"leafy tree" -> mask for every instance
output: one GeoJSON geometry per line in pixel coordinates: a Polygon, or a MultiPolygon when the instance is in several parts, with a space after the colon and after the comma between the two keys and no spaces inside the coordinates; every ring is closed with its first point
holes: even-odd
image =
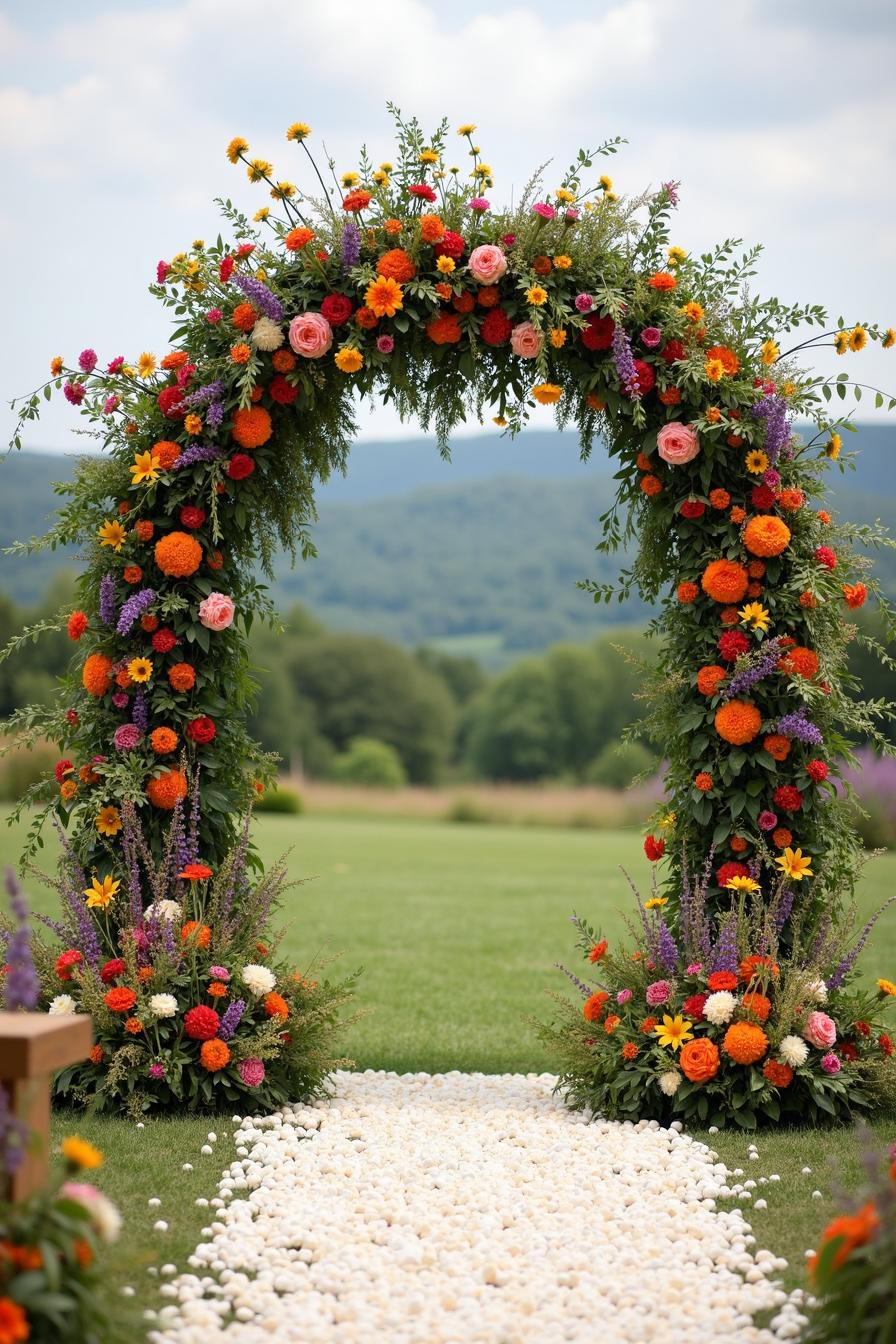
{"type": "Polygon", "coordinates": [[[540,779],[557,775],[563,767],[561,747],[564,735],[564,727],[551,670],[544,659],[524,659],[514,665],[495,681],[478,702],[476,716],[470,733],[469,752],[475,771],[489,778],[520,781],[540,779]]]}
{"type": "Polygon", "coordinates": [[[400,757],[394,747],[384,742],[365,737],[355,737],[350,743],[347,750],[334,758],[330,772],[331,778],[339,782],[355,784],[370,788],[397,789],[407,784],[407,776],[400,757]]]}
{"type": "Polygon", "coordinates": [[[657,759],[642,743],[635,741],[626,742],[607,742],[585,773],[586,782],[614,789],[620,790],[628,788],[637,775],[655,765],[657,759]]]}

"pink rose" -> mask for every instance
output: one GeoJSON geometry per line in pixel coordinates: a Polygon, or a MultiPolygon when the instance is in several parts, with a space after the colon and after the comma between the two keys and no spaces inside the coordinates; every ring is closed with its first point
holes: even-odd
{"type": "Polygon", "coordinates": [[[232,598],[219,592],[212,592],[199,605],[199,617],[201,624],[210,630],[220,632],[232,625],[235,613],[235,605],[232,598]]]}
{"type": "Polygon", "coordinates": [[[475,280],[480,284],[488,286],[495,284],[507,272],[507,261],[501,249],[495,245],[483,244],[475,248],[469,257],[468,270],[475,280]]]}
{"type": "Polygon", "coordinates": [[[332,346],[333,336],[331,325],[321,313],[305,312],[293,318],[289,327],[289,342],[294,352],[307,358],[316,359],[320,358],[328,352],[332,346]]]}
{"type": "Polygon", "coordinates": [[[824,1013],[816,1011],[809,1015],[803,1034],[804,1038],[812,1045],[820,1049],[829,1049],[836,1042],[836,1026],[833,1020],[824,1013]]]}
{"type": "Polygon", "coordinates": [[[542,336],[530,321],[525,321],[518,324],[512,329],[510,341],[513,352],[520,357],[529,359],[538,357],[542,347],[542,336]]]}
{"type": "Polygon", "coordinates": [[[700,450],[697,434],[688,426],[680,422],[672,422],[662,427],[657,435],[657,443],[660,457],[670,465],[681,465],[694,459],[700,450]]]}

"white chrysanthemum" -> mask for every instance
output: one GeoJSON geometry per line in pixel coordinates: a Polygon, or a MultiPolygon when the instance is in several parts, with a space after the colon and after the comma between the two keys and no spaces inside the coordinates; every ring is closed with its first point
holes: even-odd
{"type": "Polygon", "coordinates": [[[180,903],[170,899],[164,899],[148,906],[144,912],[145,919],[151,921],[160,921],[173,922],[180,918],[182,911],[180,903]]]}
{"type": "Polygon", "coordinates": [[[49,1015],[71,1015],[77,1013],[75,1001],[70,995],[63,994],[55,997],[51,1002],[48,1009],[49,1015]]]}
{"type": "Polygon", "coordinates": [[[107,1244],[115,1242],[118,1238],[122,1224],[122,1217],[116,1205],[94,1187],[86,1183],[68,1182],[61,1187],[61,1194],[81,1205],[87,1213],[90,1222],[100,1239],[107,1244]]]}
{"type": "Polygon", "coordinates": [[[661,1091],[667,1096],[671,1097],[676,1093],[682,1081],[682,1075],[676,1070],[669,1070],[660,1075],[658,1081],[661,1091]]]}
{"type": "Polygon", "coordinates": [[[828,992],[826,982],[822,979],[818,979],[810,984],[807,988],[808,993],[811,995],[815,1002],[822,1003],[827,1002],[828,992]]]}
{"type": "Polygon", "coordinates": [[[712,994],[707,998],[703,1011],[706,1019],[714,1025],[722,1025],[731,1020],[736,1004],[736,999],[730,991],[719,991],[712,994]]]}
{"type": "Polygon", "coordinates": [[[168,993],[158,993],[151,996],[149,1002],[150,1010],[156,1018],[163,1019],[175,1016],[178,1006],[175,996],[168,993]]]}
{"type": "Polygon", "coordinates": [[[257,964],[248,964],[242,968],[241,979],[251,993],[259,997],[272,991],[276,983],[275,976],[267,967],[257,964]]]}
{"type": "Polygon", "coordinates": [[[261,351],[272,351],[277,349],[284,343],[285,337],[281,327],[269,318],[261,315],[256,322],[251,333],[251,342],[261,351]]]}
{"type": "Polygon", "coordinates": [[[807,1060],[809,1051],[806,1042],[796,1035],[788,1035],[779,1043],[778,1054],[782,1062],[793,1068],[797,1068],[803,1065],[807,1060]]]}

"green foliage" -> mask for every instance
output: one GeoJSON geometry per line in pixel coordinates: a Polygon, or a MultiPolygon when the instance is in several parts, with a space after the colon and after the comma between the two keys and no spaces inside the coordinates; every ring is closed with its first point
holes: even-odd
{"type": "Polygon", "coordinates": [[[291,815],[295,816],[303,814],[304,806],[301,794],[296,790],[279,783],[277,786],[267,790],[258,798],[255,804],[255,811],[261,813],[291,815]]]}
{"type": "Polygon", "coordinates": [[[407,776],[400,756],[393,746],[369,737],[357,736],[350,741],[346,750],[335,757],[332,763],[330,773],[332,779],[340,783],[360,785],[367,788],[396,789],[403,787],[407,782],[407,776]]]}
{"type": "Polygon", "coordinates": [[[599,753],[585,772],[585,782],[615,789],[624,789],[629,787],[638,776],[656,767],[656,760],[652,753],[642,744],[636,741],[625,741],[619,744],[608,743],[599,753]]]}

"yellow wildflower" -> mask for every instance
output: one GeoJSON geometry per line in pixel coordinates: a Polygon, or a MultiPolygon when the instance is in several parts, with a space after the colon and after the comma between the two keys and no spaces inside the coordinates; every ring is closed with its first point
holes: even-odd
{"type": "Polygon", "coordinates": [[[450,274],[454,272],[455,268],[455,261],[449,256],[443,255],[438,257],[436,264],[437,270],[443,274],[450,274]]]}
{"type": "Polygon", "coordinates": [[[101,882],[95,875],[90,887],[84,890],[87,908],[98,908],[105,909],[115,897],[120,887],[120,881],[107,874],[101,882]]]}
{"type": "Polygon", "coordinates": [[[80,1169],[98,1169],[103,1163],[103,1153],[89,1142],[76,1136],[69,1136],[64,1139],[61,1145],[61,1152],[63,1157],[74,1166],[80,1169]]]}
{"type": "Polygon", "coordinates": [[[896,997],[896,984],[888,979],[879,978],[876,983],[881,993],[887,996],[896,997]]]}
{"type": "Polygon", "coordinates": [[[492,170],[490,166],[486,164],[479,164],[474,171],[474,175],[480,178],[491,178],[492,174],[492,170]]]}
{"type": "Polygon", "coordinates": [[[187,433],[194,437],[202,432],[202,419],[197,413],[190,413],[185,418],[184,423],[184,427],[187,433]]]}
{"type": "Polygon", "coordinates": [[[599,186],[604,192],[608,192],[612,191],[613,185],[612,179],[607,175],[601,175],[598,181],[599,186]]]}
{"type": "Polygon", "coordinates": [[[97,534],[103,546],[108,546],[117,552],[120,551],[126,539],[126,531],[118,520],[105,521],[98,530],[97,534]]]}
{"type": "Polygon", "coordinates": [[[109,805],[102,808],[95,818],[95,826],[99,833],[108,837],[116,835],[122,828],[123,824],[118,807],[109,805]]]}
{"type": "Polygon", "coordinates": [[[851,351],[856,352],[861,351],[867,343],[867,331],[861,326],[854,327],[849,336],[849,347],[851,351]]]}
{"type": "Polygon", "coordinates": [[[358,371],[363,365],[363,356],[360,351],[352,348],[342,348],[335,354],[335,362],[337,367],[344,373],[350,373],[358,371]]]}
{"type": "Polygon", "coordinates": [[[758,449],[754,449],[747,453],[745,460],[745,465],[748,472],[755,475],[761,475],[769,468],[769,459],[765,452],[758,449]]]}
{"type": "Polygon", "coordinates": [[[653,1028],[653,1032],[658,1038],[658,1045],[670,1047],[673,1051],[677,1051],[685,1042],[693,1037],[692,1023],[678,1014],[674,1018],[664,1014],[662,1024],[653,1028]]]}
{"type": "Polygon", "coordinates": [[[850,337],[850,333],[844,330],[835,334],[834,339],[834,347],[838,355],[844,355],[849,347],[850,337]]]}
{"type": "Polygon", "coordinates": [[[137,683],[146,683],[150,681],[153,671],[153,666],[152,661],[145,657],[141,656],[130,660],[127,666],[127,670],[131,680],[137,683]]]}
{"type": "Polygon", "coordinates": [[[755,601],[746,604],[738,613],[742,622],[750,624],[753,630],[767,631],[770,624],[770,612],[759,603],[755,601]]]}
{"type": "Polygon", "coordinates": [[[205,243],[203,239],[194,239],[192,245],[193,249],[197,251],[201,251],[205,248],[205,243]]]}
{"type": "Polygon", "coordinates": [[[365,294],[365,304],[379,317],[387,316],[392,318],[398,310],[403,309],[403,292],[401,286],[392,277],[380,276],[367,287],[365,294]]]}
{"type": "Polygon", "coordinates": [[[476,124],[472,123],[465,123],[457,128],[457,134],[460,136],[470,136],[476,129],[476,124]]]}
{"type": "Polygon", "coordinates": [[[376,185],[383,186],[388,186],[390,182],[390,179],[387,173],[383,170],[377,170],[372,173],[372,180],[376,185]]]}
{"type": "Polygon", "coordinates": [[[567,339],[567,331],[561,328],[552,328],[549,333],[550,342],[553,347],[558,349],[563,347],[566,343],[567,339]]]}
{"type": "Polygon", "coordinates": [[[555,404],[560,400],[563,390],[561,386],[549,383],[545,383],[535,386],[532,390],[532,395],[539,404],[546,405],[555,404]]]}
{"type": "Polygon", "coordinates": [[[662,897],[652,897],[644,902],[644,907],[646,910],[661,909],[668,903],[668,898],[662,897]]]}
{"type": "Polygon", "coordinates": [[[256,183],[270,176],[273,171],[273,165],[268,161],[261,159],[252,159],[247,166],[247,175],[251,183],[256,183]]]}
{"type": "Polygon", "coordinates": [[[674,811],[670,811],[661,818],[659,822],[660,829],[669,829],[674,825],[678,815],[674,811]]]}
{"type": "Polygon", "coordinates": [[[343,187],[350,188],[356,185],[360,182],[360,178],[357,173],[350,171],[342,174],[340,180],[343,187]]]}
{"type": "Polygon", "coordinates": [[[276,200],[283,200],[292,198],[295,194],[296,188],[294,184],[288,181],[279,181],[271,190],[271,197],[276,200]]]}
{"type": "Polygon", "coordinates": [[[708,358],[705,362],[704,369],[708,380],[714,383],[719,382],[724,375],[725,371],[724,366],[721,360],[717,358],[708,358]]]}
{"type": "Polygon", "coordinates": [[[241,137],[237,136],[230,141],[227,147],[226,153],[227,157],[232,164],[236,164],[241,156],[248,150],[249,146],[247,141],[241,137]]]}
{"type": "Polygon", "coordinates": [[[508,423],[505,417],[500,415],[493,417],[493,422],[496,426],[501,427],[505,427],[508,423]]]}
{"type": "Polygon", "coordinates": [[[159,476],[159,459],[150,450],[135,455],[134,463],[129,469],[132,475],[132,484],[136,485],[154,482],[159,476]]]}
{"type": "Polygon", "coordinates": [[[418,154],[418,161],[423,164],[426,165],[434,164],[438,162],[438,154],[431,149],[425,149],[418,154]]]}
{"type": "Polygon", "coordinates": [[[138,363],[138,370],[140,377],[146,378],[152,375],[155,371],[157,367],[157,360],[155,356],[148,352],[144,352],[139,356],[138,363]]]}
{"type": "Polygon", "coordinates": [[[678,246],[670,246],[667,251],[667,261],[669,266],[673,268],[681,264],[686,258],[687,255],[686,250],[678,246]]]}
{"type": "Polygon", "coordinates": [[[769,339],[762,343],[759,353],[761,361],[764,365],[769,366],[775,362],[780,356],[780,349],[775,341],[769,339]]]}
{"type": "Polygon", "coordinates": [[[842,447],[842,438],[837,432],[832,432],[825,450],[826,454],[830,459],[835,460],[839,457],[842,447]]]}
{"type": "Polygon", "coordinates": [[[308,124],[301,122],[291,123],[286,132],[286,137],[288,141],[293,141],[300,142],[307,138],[311,133],[311,128],[308,124]]]}
{"type": "Polygon", "coordinates": [[[572,260],[567,254],[562,254],[554,256],[553,261],[555,268],[562,270],[570,269],[572,265],[572,260]]]}
{"type": "Polygon", "coordinates": [[[687,316],[690,321],[696,324],[703,320],[704,313],[704,309],[697,301],[690,301],[684,305],[681,311],[687,316]]]}
{"type": "Polygon", "coordinates": [[[781,855],[774,860],[784,876],[796,881],[800,881],[805,877],[812,877],[811,864],[811,856],[803,854],[800,848],[794,849],[787,847],[781,855]]]}
{"type": "Polygon", "coordinates": [[[379,166],[381,171],[388,174],[393,170],[394,165],[390,162],[382,162],[379,166]]]}
{"type": "Polygon", "coordinates": [[[725,884],[725,888],[736,892],[753,893],[760,890],[760,884],[754,879],[748,876],[742,876],[738,875],[729,879],[725,884]]]}
{"type": "Polygon", "coordinates": [[[881,339],[881,344],[883,348],[888,349],[892,347],[896,342],[896,331],[892,328],[888,328],[884,333],[881,339]]]}
{"type": "Polygon", "coordinates": [[[563,203],[572,203],[575,199],[575,194],[564,188],[556,189],[555,196],[557,200],[563,203]]]}
{"type": "Polygon", "coordinates": [[[548,297],[547,291],[543,287],[536,285],[526,291],[527,302],[533,306],[542,306],[546,301],[548,297]]]}
{"type": "Polygon", "coordinates": [[[270,216],[270,208],[266,206],[262,206],[253,216],[255,222],[263,222],[270,216]]]}

